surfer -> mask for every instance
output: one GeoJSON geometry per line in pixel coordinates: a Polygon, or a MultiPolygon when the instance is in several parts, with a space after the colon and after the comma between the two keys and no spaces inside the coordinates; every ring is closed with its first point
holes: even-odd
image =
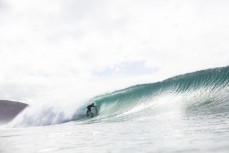
{"type": "MultiPolygon", "coordinates": [[[[94,107],[96,111],[97,114],[98,112],[96,106],[95,107],[94,103],[93,103],[87,106],[87,117],[89,117],[89,113],[91,113],[92,106],[93,107],[94,107]]],[[[93,113],[92,116],[93,118],[93,113]]]]}

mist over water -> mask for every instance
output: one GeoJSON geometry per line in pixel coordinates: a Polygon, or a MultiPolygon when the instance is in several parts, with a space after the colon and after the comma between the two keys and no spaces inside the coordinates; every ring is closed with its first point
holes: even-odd
{"type": "Polygon", "coordinates": [[[26,109],[4,128],[1,129],[0,137],[1,141],[0,146],[3,152],[90,152],[94,151],[105,152],[229,152],[229,146],[229,67],[218,68],[205,70],[182,75],[165,80],[161,82],[133,86],[125,89],[102,95],[97,96],[88,100],[80,105],[69,104],[64,107],[52,105],[31,106],[26,109]],[[95,103],[99,111],[99,115],[93,118],[86,118],[86,106],[92,102],[95,103]],[[19,141],[23,138],[23,144],[19,141]]]}

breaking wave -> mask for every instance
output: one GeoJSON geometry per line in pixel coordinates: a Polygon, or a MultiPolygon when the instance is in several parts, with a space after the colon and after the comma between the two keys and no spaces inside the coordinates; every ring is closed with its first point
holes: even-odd
{"type": "Polygon", "coordinates": [[[30,106],[14,119],[10,124],[11,127],[26,126],[39,126],[63,123],[71,121],[83,122],[96,122],[128,120],[143,117],[159,115],[166,113],[179,113],[183,115],[204,115],[227,114],[229,113],[229,66],[225,67],[199,71],[178,76],[159,82],[148,84],[143,84],[134,86],[107,94],[102,95],[92,98],[76,108],[73,105],[65,107],[49,106],[30,106]],[[96,117],[88,119],[85,114],[87,104],[91,103],[95,103],[99,111],[99,115],[96,117]]]}

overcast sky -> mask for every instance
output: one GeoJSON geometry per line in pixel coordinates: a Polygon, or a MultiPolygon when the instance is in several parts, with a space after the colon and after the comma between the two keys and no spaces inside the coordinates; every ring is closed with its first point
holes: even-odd
{"type": "Polygon", "coordinates": [[[229,65],[229,1],[225,0],[175,0],[171,1],[167,0],[31,0],[0,0],[0,99],[17,100],[29,103],[52,102],[58,101],[62,102],[79,100],[98,94],[141,83],[150,83],[176,75],[198,70],[229,65]]]}

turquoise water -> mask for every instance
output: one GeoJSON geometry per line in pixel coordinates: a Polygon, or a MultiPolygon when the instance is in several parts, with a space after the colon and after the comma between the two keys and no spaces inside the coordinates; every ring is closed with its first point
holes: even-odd
{"type": "Polygon", "coordinates": [[[229,152],[229,67],[224,67],[195,72],[171,78],[164,81],[150,84],[137,85],[129,88],[98,96],[93,98],[73,109],[71,104],[70,106],[57,108],[51,105],[47,106],[31,106],[18,115],[10,124],[6,125],[0,129],[0,152],[7,153],[18,152],[35,152],[107,152],[113,153],[121,152],[164,152],[189,152],[212,152],[225,153],[229,152]],[[85,118],[85,106],[93,102],[96,104],[100,114],[94,118],[85,118]]]}

